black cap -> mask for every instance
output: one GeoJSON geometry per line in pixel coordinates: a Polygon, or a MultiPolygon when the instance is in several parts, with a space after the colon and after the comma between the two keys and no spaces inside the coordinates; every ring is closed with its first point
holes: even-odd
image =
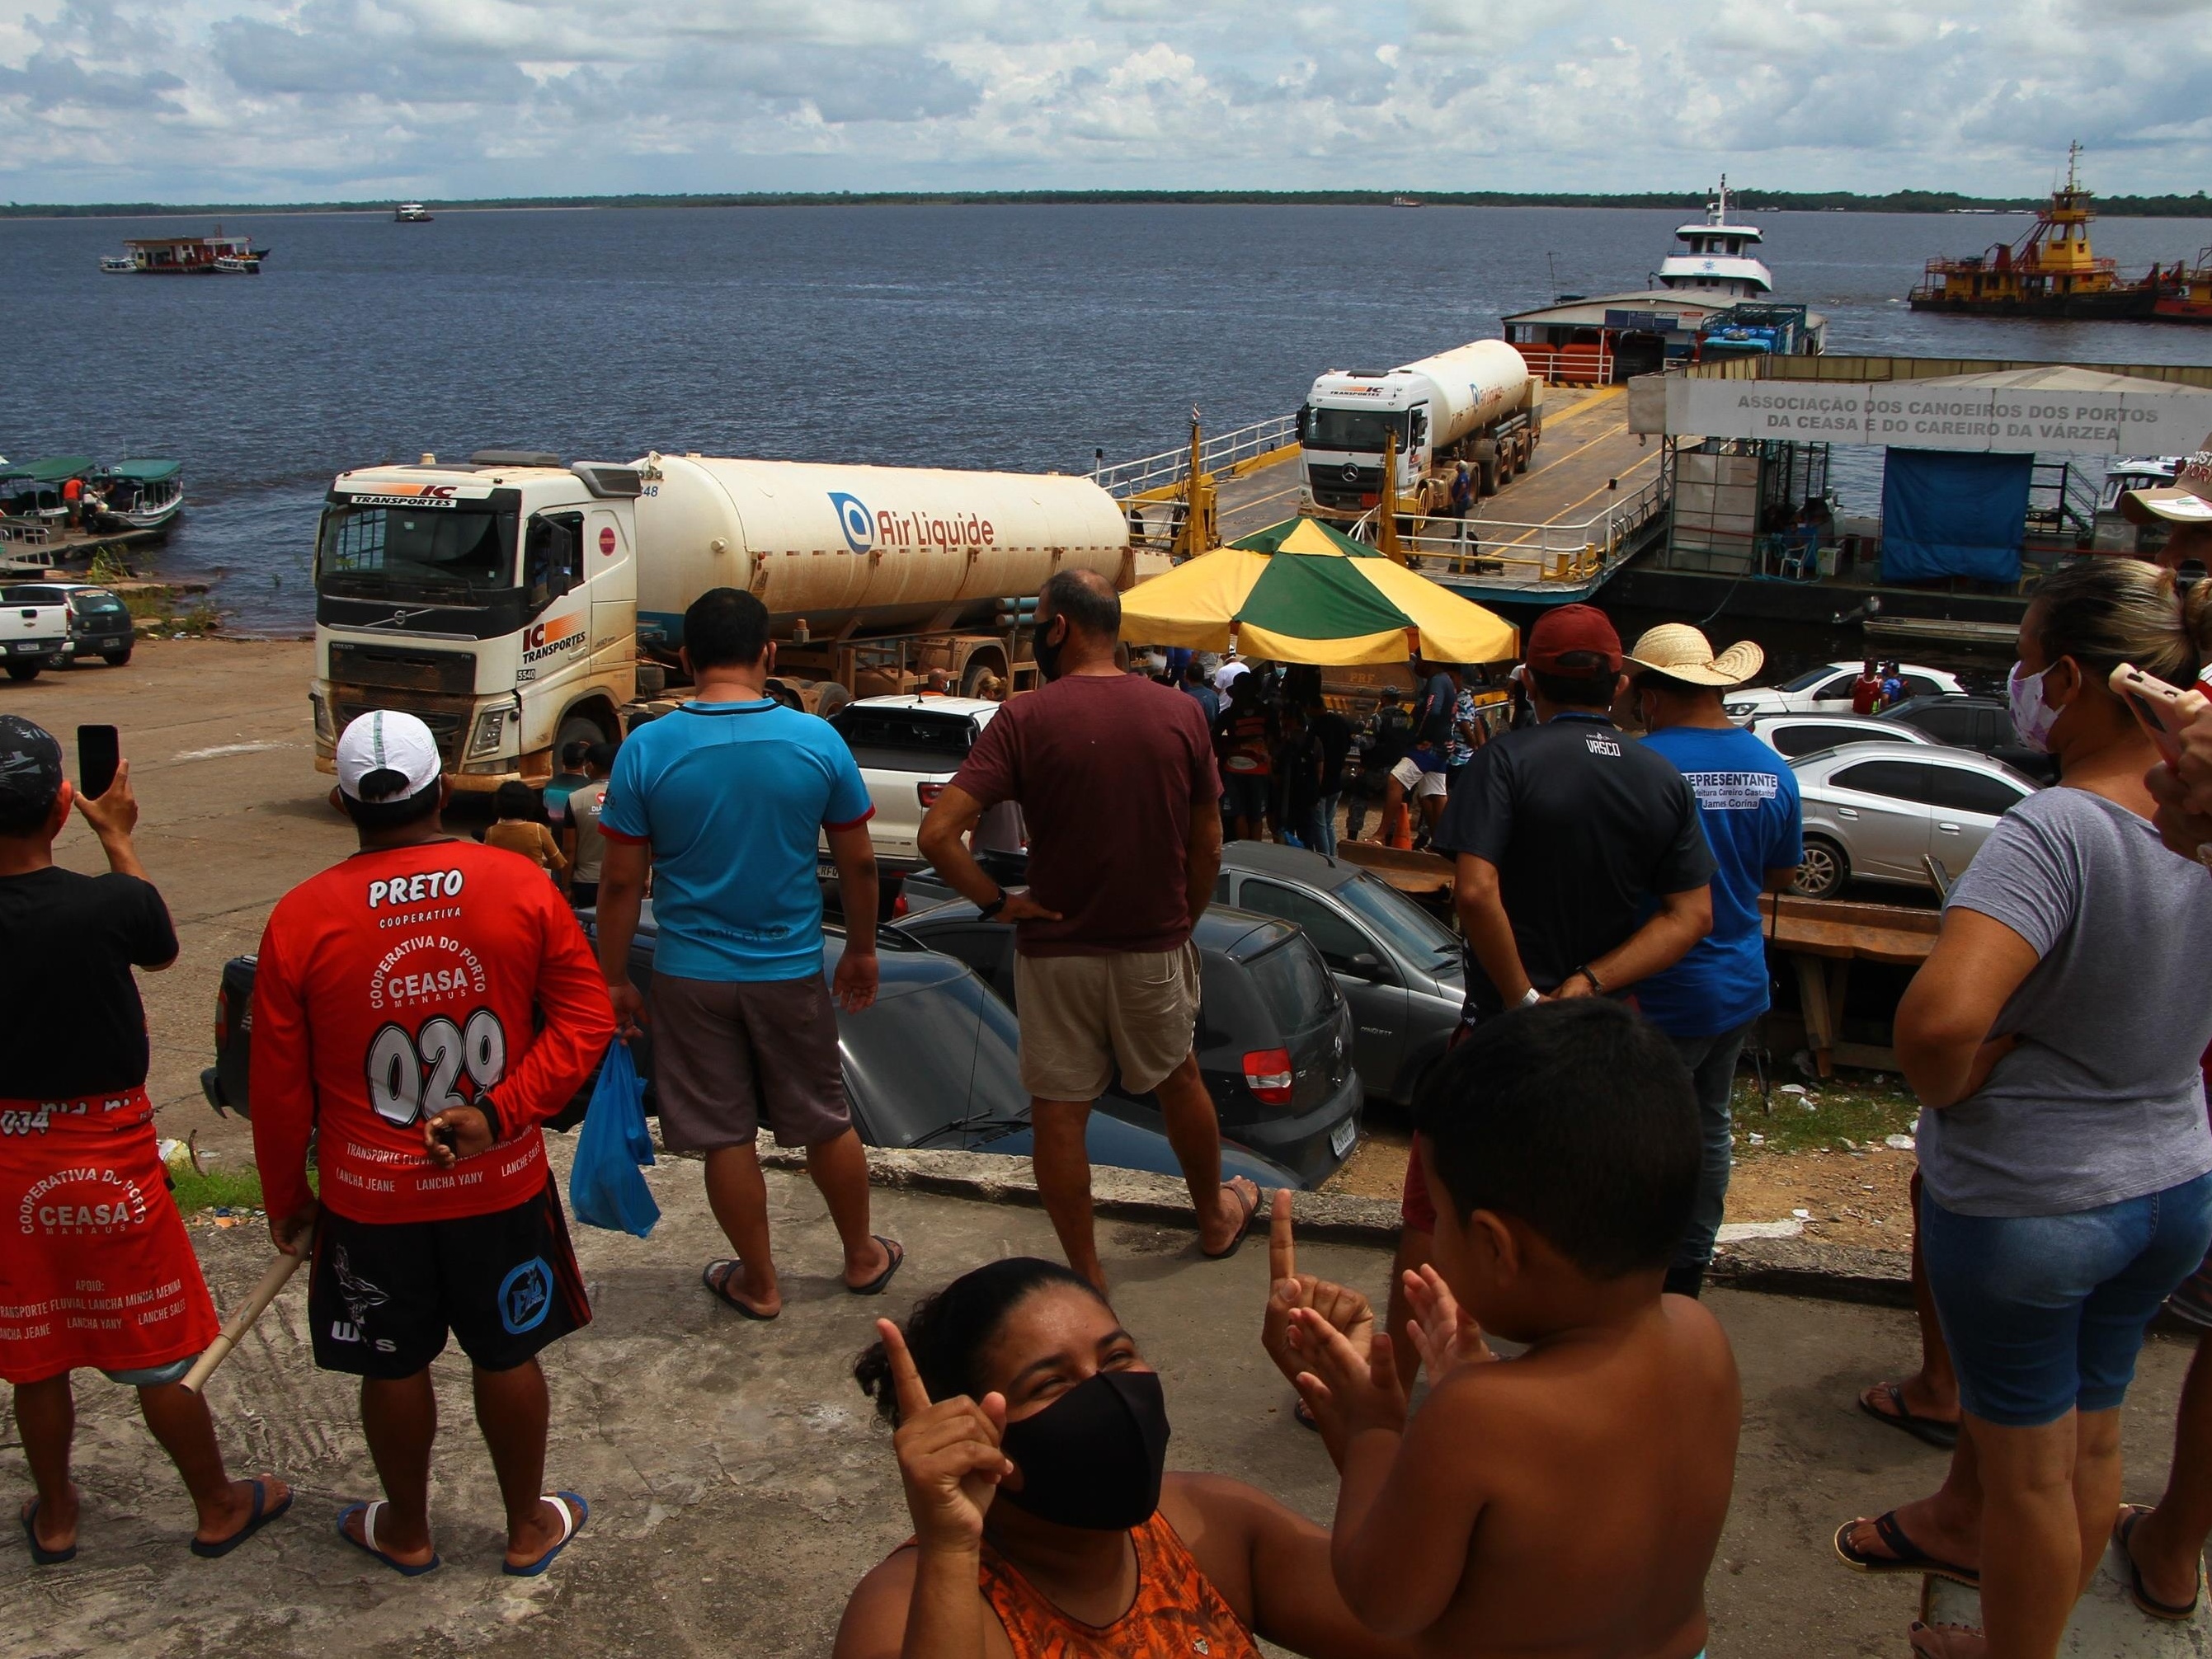
{"type": "Polygon", "coordinates": [[[62,749],[54,737],[35,723],[15,714],[0,714],[0,812],[14,818],[51,810],[64,777],[62,749]]]}

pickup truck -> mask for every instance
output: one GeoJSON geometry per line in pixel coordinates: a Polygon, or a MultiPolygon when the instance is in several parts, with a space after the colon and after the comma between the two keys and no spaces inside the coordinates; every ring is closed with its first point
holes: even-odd
{"type": "Polygon", "coordinates": [[[70,652],[70,612],[65,592],[55,584],[18,584],[0,587],[0,652],[8,678],[16,681],[33,680],[43,669],[63,666],[70,652]]]}
{"type": "MultiPolygon", "coordinates": [[[[865,698],[849,702],[830,717],[830,722],[846,740],[869,793],[873,811],[868,827],[879,868],[887,877],[900,877],[926,867],[917,846],[921,822],[1002,704],[985,700],[931,694],[903,694],[865,698]]],[[[1003,823],[998,822],[1002,809],[995,809],[977,832],[985,848],[1019,852],[1018,809],[1003,823]]]]}

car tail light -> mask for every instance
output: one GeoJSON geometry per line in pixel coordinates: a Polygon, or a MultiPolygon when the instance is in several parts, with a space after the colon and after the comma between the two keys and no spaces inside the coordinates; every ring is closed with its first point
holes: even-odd
{"type": "Polygon", "coordinates": [[[1243,1057],[1243,1072],[1248,1086],[1256,1097],[1267,1103],[1285,1104],[1291,1103],[1294,1079],[1291,1055],[1285,1048],[1249,1052],[1243,1057]]]}
{"type": "Polygon", "coordinates": [[[946,785],[942,782],[922,782],[917,786],[917,793],[920,804],[924,809],[933,808],[942,794],[946,785]]]}
{"type": "Polygon", "coordinates": [[[230,1019],[229,997],[228,988],[219,988],[216,1002],[215,1042],[219,1054],[227,1045],[229,1033],[230,1019]]]}

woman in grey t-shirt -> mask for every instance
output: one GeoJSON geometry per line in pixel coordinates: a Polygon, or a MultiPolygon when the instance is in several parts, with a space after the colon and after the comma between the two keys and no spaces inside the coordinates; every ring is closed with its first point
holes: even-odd
{"type": "MultiPolygon", "coordinates": [[[[1936,946],[1898,1011],[1899,1059],[1920,1098],[1921,1256],[1958,1375],[1963,1431],[1948,1480],[1936,1495],[1839,1531],[1838,1553],[1862,1571],[1929,1571],[1979,1583],[1989,1644],[2004,1653],[2054,1652],[2071,1607],[2100,1562],[2121,1486],[2118,1413],[2148,1319],[2212,1246],[2212,1143],[2198,1060],[2212,1040],[2212,1000],[2195,993],[2212,923],[2212,881],[2160,844],[2144,775],[2160,757],[2106,682],[2123,661],[2182,685],[2196,677],[2212,611],[2201,592],[2185,604],[2165,571],[2115,558],[2069,567],[2046,580],[2023,622],[2010,696],[2019,736],[2058,757],[2064,783],[2025,800],[2001,822],[1952,892],[1936,946]]],[[[1980,1632],[1915,1628],[1916,1649],[1958,1656],[1980,1652],[1980,1632]]]]}

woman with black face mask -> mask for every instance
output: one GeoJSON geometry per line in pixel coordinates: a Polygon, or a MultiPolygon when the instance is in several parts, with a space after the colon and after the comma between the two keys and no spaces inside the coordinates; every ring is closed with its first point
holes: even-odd
{"type": "Polygon", "coordinates": [[[1361,1628],[1334,1588],[1327,1532],[1247,1485],[1219,1477],[1165,1473],[1169,1425],[1159,1379],[1095,1288],[1057,1262],[1014,1257],[972,1271],[916,1306],[904,1329],[879,1320],[882,1340],[860,1357],[854,1374],[890,1421],[915,1536],[865,1577],[849,1601],[833,1652],[842,1659],[1258,1659],[1255,1635],[1316,1659],[1395,1659],[1411,1649],[1361,1628]]]}

